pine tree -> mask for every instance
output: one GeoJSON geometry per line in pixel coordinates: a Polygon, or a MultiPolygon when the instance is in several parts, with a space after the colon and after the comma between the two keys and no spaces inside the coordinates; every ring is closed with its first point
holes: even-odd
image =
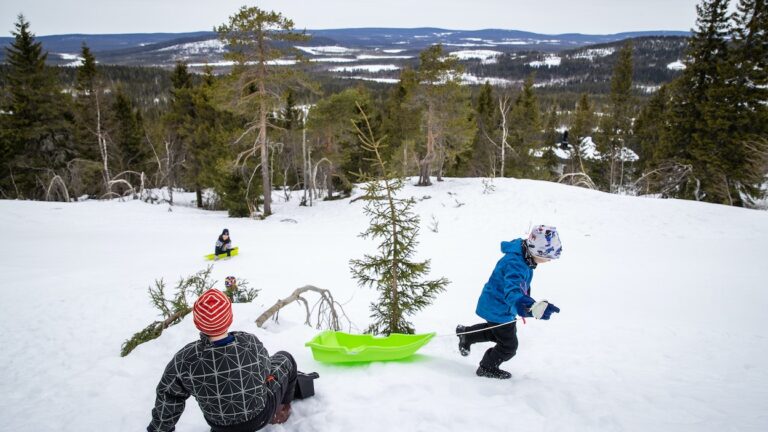
{"type": "Polygon", "coordinates": [[[435,163],[438,168],[438,181],[441,180],[443,164],[447,161],[451,162],[468,152],[474,132],[474,128],[469,95],[466,89],[462,88],[457,81],[457,75],[461,69],[456,59],[445,55],[442,46],[438,44],[430,47],[420,53],[418,75],[418,95],[413,102],[424,106],[424,117],[423,126],[425,139],[419,162],[420,177],[417,184],[422,187],[431,185],[431,174],[435,163]]]}
{"type": "Polygon", "coordinates": [[[355,127],[362,121],[358,105],[369,111],[372,104],[370,94],[362,87],[347,89],[339,93],[333,94],[320,100],[311,108],[308,118],[308,129],[311,135],[320,144],[315,152],[327,162],[326,182],[328,193],[327,199],[334,199],[334,190],[341,189],[346,197],[352,190],[352,183],[346,173],[368,172],[368,162],[359,144],[355,127]]]}
{"type": "Polygon", "coordinates": [[[370,225],[360,236],[379,242],[376,255],[367,255],[362,259],[350,260],[351,271],[360,286],[376,288],[379,292],[379,300],[371,305],[373,322],[367,331],[375,334],[414,333],[413,325],[407,318],[428,306],[449,282],[444,278],[426,281],[421,279],[429,273],[430,261],[413,261],[416,250],[420,219],[413,213],[414,200],[396,197],[404,185],[403,179],[387,166],[381,156],[382,140],[376,140],[362,108],[360,113],[364,118],[365,128],[356,128],[363,146],[370,153],[372,162],[377,171],[376,175],[367,177],[366,192],[367,203],[363,211],[370,219],[370,225]]]}
{"type": "Polygon", "coordinates": [[[2,132],[0,136],[0,156],[4,162],[1,168],[4,189],[13,190],[16,197],[44,197],[45,186],[57,169],[61,169],[74,153],[72,146],[72,117],[69,97],[62,93],[54,71],[44,65],[48,54],[43,52],[41,44],[29,30],[29,22],[20,14],[13,33],[14,40],[6,50],[6,61],[9,66],[7,77],[7,105],[3,107],[2,132]]]}
{"type": "Polygon", "coordinates": [[[412,155],[423,139],[420,130],[423,107],[414,102],[418,92],[418,80],[417,73],[412,69],[406,67],[401,73],[399,82],[389,92],[385,103],[382,122],[382,132],[388,139],[389,145],[381,149],[382,154],[385,161],[391,161],[401,167],[401,176],[413,175],[409,170],[412,155]]]}
{"type": "Polygon", "coordinates": [[[236,84],[239,100],[239,110],[244,113],[253,113],[253,118],[248,129],[256,134],[251,152],[254,156],[258,153],[260,157],[264,203],[264,216],[268,216],[272,213],[271,204],[271,181],[270,161],[268,147],[268,128],[273,127],[268,122],[269,115],[280,108],[284,91],[280,88],[294,75],[292,70],[271,65],[284,54],[277,45],[281,43],[292,43],[309,39],[306,35],[294,32],[294,22],[277,12],[263,10],[257,7],[243,6],[236,14],[229,17],[229,22],[216,28],[220,38],[228,44],[229,50],[225,57],[237,62],[232,73],[238,78],[236,84]]]}

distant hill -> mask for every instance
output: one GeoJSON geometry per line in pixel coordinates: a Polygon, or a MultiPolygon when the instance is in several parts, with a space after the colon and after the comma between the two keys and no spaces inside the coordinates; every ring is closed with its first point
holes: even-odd
{"type": "MultiPolygon", "coordinates": [[[[632,32],[607,35],[566,34],[548,35],[513,30],[491,29],[467,31],[427,28],[400,29],[392,28],[353,28],[348,29],[306,30],[312,37],[308,42],[286,47],[286,56],[277,63],[290,66],[295,63],[295,55],[300,54],[310,61],[308,69],[317,76],[385,83],[397,82],[401,68],[417,66],[419,52],[430,45],[441,43],[447,53],[456,57],[464,64],[466,72],[462,79],[466,84],[478,84],[488,80],[495,85],[519,85],[525,77],[536,71],[536,87],[553,88],[569,87],[573,91],[605,92],[618,49],[625,39],[633,39],[635,43],[635,83],[641,93],[651,92],[678,74],[687,40],[688,32],[664,31],[632,32]]],[[[149,66],[170,69],[179,61],[186,62],[192,71],[201,71],[203,67],[210,64],[218,74],[228,71],[232,63],[224,60],[226,48],[214,32],[124,34],[120,35],[64,35],[38,37],[49,54],[49,64],[63,66],[79,66],[79,54],[83,41],[89,45],[100,65],[149,66]]],[[[7,46],[13,38],[0,38],[0,45],[7,46]]],[[[1,50],[0,59],[4,58],[5,50],[1,50]]]]}
{"type": "MultiPolygon", "coordinates": [[[[339,46],[362,50],[387,50],[418,51],[431,44],[442,43],[447,48],[492,48],[508,52],[534,50],[545,52],[556,52],[588,45],[612,42],[629,38],[648,36],[687,36],[688,32],[670,31],[656,31],[621,33],[606,35],[569,34],[549,35],[513,30],[490,29],[469,31],[434,28],[349,28],[345,29],[306,30],[313,36],[306,46],[339,46]]],[[[37,38],[49,53],[49,61],[53,64],[70,64],[80,51],[82,43],[86,42],[102,64],[172,66],[177,60],[214,63],[221,61],[224,49],[217,44],[215,32],[193,32],[189,33],[153,33],[89,35],[77,34],[42,36],[37,38]],[[198,41],[201,45],[188,45],[198,41]]],[[[14,38],[0,37],[0,46],[7,47],[14,38]]],[[[1,50],[0,59],[4,59],[5,50],[1,50]]]]}

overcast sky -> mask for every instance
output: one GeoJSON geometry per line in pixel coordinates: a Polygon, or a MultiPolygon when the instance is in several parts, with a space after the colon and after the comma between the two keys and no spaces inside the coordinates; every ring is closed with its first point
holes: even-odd
{"type": "Polygon", "coordinates": [[[30,22],[32,31],[38,35],[77,33],[95,34],[114,33],[179,32],[209,30],[222,23],[240,7],[245,4],[281,12],[294,21],[297,28],[318,29],[356,27],[437,27],[459,30],[494,28],[522,30],[548,34],[571,33],[605,34],[641,30],[690,30],[695,24],[695,6],[700,0],[427,0],[265,0],[258,1],[222,0],[3,0],[0,4],[0,35],[9,36],[17,15],[22,12],[30,22]]]}

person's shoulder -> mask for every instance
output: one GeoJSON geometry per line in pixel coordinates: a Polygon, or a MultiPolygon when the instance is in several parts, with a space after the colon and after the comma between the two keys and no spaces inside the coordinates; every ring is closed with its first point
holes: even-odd
{"type": "Polygon", "coordinates": [[[190,342],[182,348],[176,353],[175,357],[187,357],[192,354],[199,350],[198,345],[201,343],[200,340],[190,342]]]}
{"type": "Polygon", "coordinates": [[[262,345],[261,341],[259,340],[257,336],[251,333],[240,331],[233,331],[231,333],[236,340],[238,341],[257,344],[262,345]]]}

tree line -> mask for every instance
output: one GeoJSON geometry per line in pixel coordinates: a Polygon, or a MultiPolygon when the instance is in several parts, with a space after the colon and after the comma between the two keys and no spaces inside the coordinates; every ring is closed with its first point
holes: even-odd
{"type": "Polygon", "coordinates": [[[169,73],[147,68],[118,68],[100,65],[88,47],[83,45],[81,65],[73,70],[47,67],[45,53],[22,15],[18,19],[0,81],[3,86],[0,113],[0,196],[7,199],[67,200],[132,196],[156,201],[152,191],[167,190],[169,202],[178,188],[195,192],[199,207],[228,210],[231,216],[269,216],[274,194],[290,199],[300,189],[299,205],[349,196],[355,180],[375,169],[356,133],[365,125],[375,137],[382,137],[381,159],[403,177],[413,176],[417,185],[427,186],[448,176],[517,177],[557,181],[618,193],[649,194],[744,206],[762,197],[768,164],[766,74],[768,13],[764,0],[739,0],[735,13],[728,14],[728,0],[704,0],[697,8],[698,18],[684,58],[685,70],[648,98],[635,89],[633,79],[638,69],[635,44],[647,45],[647,40],[627,41],[614,56],[609,95],[547,93],[545,99],[532,73],[520,87],[461,86],[462,65],[438,44],[422,51],[414,68],[404,68],[396,85],[384,86],[347,81],[344,87],[319,81],[302,66],[285,66],[276,60],[300,54],[289,51],[293,43],[309,38],[280,13],[245,6],[216,29],[234,65],[226,74],[192,73],[182,61],[169,73]]]}

